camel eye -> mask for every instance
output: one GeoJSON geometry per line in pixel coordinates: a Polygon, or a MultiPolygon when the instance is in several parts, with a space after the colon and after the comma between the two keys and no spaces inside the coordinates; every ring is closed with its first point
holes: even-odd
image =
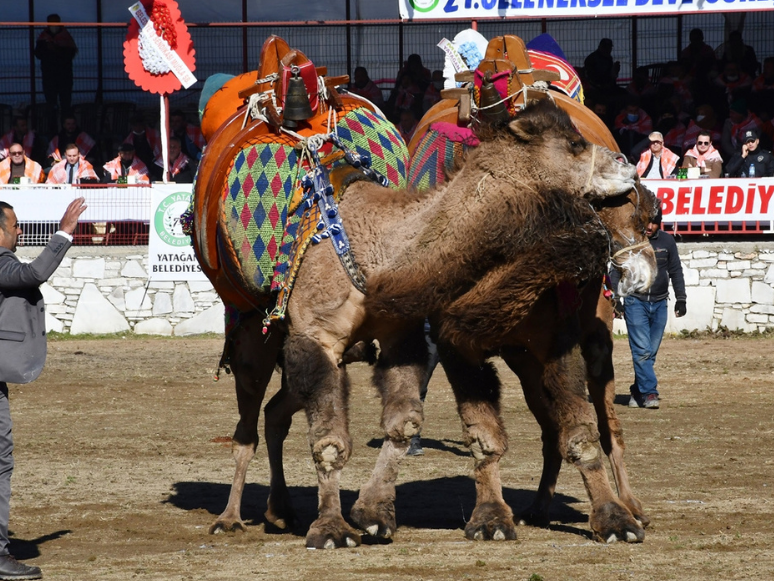
{"type": "Polygon", "coordinates": [[[584,149],[584,146],[582,142],[578,141],[571,140],[570,143],[571,148],[574,150],[584,149]]]}

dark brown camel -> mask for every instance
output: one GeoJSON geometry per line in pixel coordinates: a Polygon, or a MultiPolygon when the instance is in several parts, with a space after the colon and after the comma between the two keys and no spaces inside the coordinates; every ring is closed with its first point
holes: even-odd
{"type": "MultiPolygon", "coordinates": [[[[305,260],[289,309],[283,388],[266,408],[267,435],[272,471],[272,489],[266,518],[280,526],[292,515],[281,467],[281,446],[293,413],[303,407],[310,423],[310,441],[320,482],[320,516],[306,536],[309,547],[342,546],[359,542],[359,535],[342,519],[338,497],[338,475],[351,449],[346,427],[346,370],[339,365],[345,350],[359,340],[379,339],[381,350],[375,378],[385,401],[382,424],[387,435],[377,471],[394,472],[410,437],[422,423],[417,388],[425,363],[420,321],[429,314],[438,324],[445,353],[458,350],[470,363],[517,341],[527,321],[555,319],[568,343],[547,337],[539,354],[558,397],[568,397],[571,405],[548,410],[551,418],[560,428],[560,436],[577,442],[564,450],[579,463],[592,499],[592,526],[599,535],[614,534],[623,539],[641,538],[643,532],[627,508],[616,500],[596,456],[596,432],[588,404],[575,393],[584,375],[567,371],[575,368],[578,334],[576,317],[564,302],[580,296],[574,291],[600,274],[610,242],[583,196],[623,194],[632,188],[634,171],[611,152],[588,144],[573,130],[566,117],[548,102],[525,111],[511,126],[512,135],[482,144],[448,185],[418,197],[414,193],[390,192],[361,183],[351,186],[340,207],[352,244],[369,282],[368,300],[350,285],[328,245],[316,246],[305,260]],[[483,335],[478,321],[465,316],[470,305],[479,305],[478,315],[495,319],[483,335]],[[400,288],[390,288],[390,280],[402,280],[400,288]],[[438,280],[448,281],[439,289],[438,280]]],[[[258,408],[282,339],[275,337],[262,347],[259,360],[245,346],[255,335],[245,326],[235,342],[242,342],[234,361],[241,419],[233,440],[237,469],[229,505],[212,529],[240,527],[239,504],[247,465],[255,450],[258,408]]],[[[491,434],[492,440],[470,439],[483,461],[477,470],[496,505],[481,499],[474,515],[484,531],[510,516],[500,494],[495,461],[503,451],[504,434],[491,434]]],[[[366,530],[392,534],[395,517],[390,518],[395,479],[390,493],[365,486],[354,519],[366,530]],[[369,510],[379,515],[375,523],[367,523],[369,510]]],[[[467,395],[463,373],[455,375],[462,416],[476,395],[467,395]]],[[[492,538],[513,536],[508,526],[493,531],[492,538]]]]}

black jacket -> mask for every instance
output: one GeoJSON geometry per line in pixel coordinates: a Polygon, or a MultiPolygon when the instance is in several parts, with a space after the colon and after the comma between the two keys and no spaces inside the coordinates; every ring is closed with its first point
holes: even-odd
{"type": "Polygon", "coordinates": [[[730,177],[748,177],[751,164],[755,166],[755,177],[770,177],[774,176],[774,157],[771,152],[759,147],[753,152],[748,153],[747,158],[742,158],[741,153],[736,153],[727,164],[726,171],[730,177]]]}
{"type": "MultiPolygon", "coordinates": [[[[669,294],[669,281],[671,280],[676,300],[686,300],[686,294],[683,273],[677,247],[673,236],[659,229],[650,240],[651,245],[656,255],[657,267],[657,278],[647,293],[635,293],[631,295],[646,302],[656,302],[667,299],[669,294]]],[[[619,271],[613,267],[610,274],[613,290],[617,290],[620,277],[619,271]]]]}

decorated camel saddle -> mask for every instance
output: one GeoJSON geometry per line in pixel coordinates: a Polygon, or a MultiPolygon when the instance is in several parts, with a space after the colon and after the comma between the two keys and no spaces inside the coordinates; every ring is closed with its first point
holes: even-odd
{"type": "Polygon", "coordinates": [[[465,51],[466,59],[455,53],[451,42],[444,50],[453,55],[452,61],[457,62],[457,71],[451,71],[459,87],[446,89],[441,92],[442,100],[434,105],[421,119],[408,147],[411,158],[409,184],[421,190],[443,182],[448,171],[454,167],[466,149],[477,146],[476,131],[481,124],[502,122],[515,117],[527,103],[541,99],[551,99],[569,114],[579,132],[591,142],[617,151],[616,142],[603,122],[583,105],[583,99],[577,75],[569,63],[546,51],[528,50],[522,39],[511,34],[491,39],[477,56],[475,50],[465,51]],[[474,66],[466,70],[468,63],[474,66]]]}
{"type": "Polygon", "coordinates": [[[338,217],[337,204],[347,185],[354,180],[373,180],[386,187],[405,188],[409,155],[400,135],[375,106],[364,98],[336,91],[336,86],[348,82],[348,77],[328,77],[326,67],[317,67],[300,51],[291,49],[285,41],[273,35],[263,45],[258,70],[228,80],[207,102],[202,113],[202,130],[208,141],[197,175],[191,211],[188,216],[194,248],[202,267],[231,313],[265,312],[264,326],[284,318],[285,308],[305,250],[311,244],[332,243],[354,285],[362,290],[365,284],[348,243],[345,226],[338,217]]]}

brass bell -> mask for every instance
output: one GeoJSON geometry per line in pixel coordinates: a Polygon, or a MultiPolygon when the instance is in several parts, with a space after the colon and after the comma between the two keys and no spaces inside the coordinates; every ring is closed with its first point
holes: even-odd
{"type": "Polygon", "coordinates": [[[311,105],[304,81],[299,75],[299,69],[296,65],[290,69],[293,76],[289,79],[286,94],[284,100],[284,106],[283,125],[290,128],[294,128],[298,126],[298,122],[311,118],[313,115],[311,105]]]}
{"type": "Polygon", "coordinates": [[[482,114],[491,122],[495,123],[500,122],[505,122],[510,119],[510,115],[504,101],[487,74],[480,88],[479,109],[482,114]]]}

